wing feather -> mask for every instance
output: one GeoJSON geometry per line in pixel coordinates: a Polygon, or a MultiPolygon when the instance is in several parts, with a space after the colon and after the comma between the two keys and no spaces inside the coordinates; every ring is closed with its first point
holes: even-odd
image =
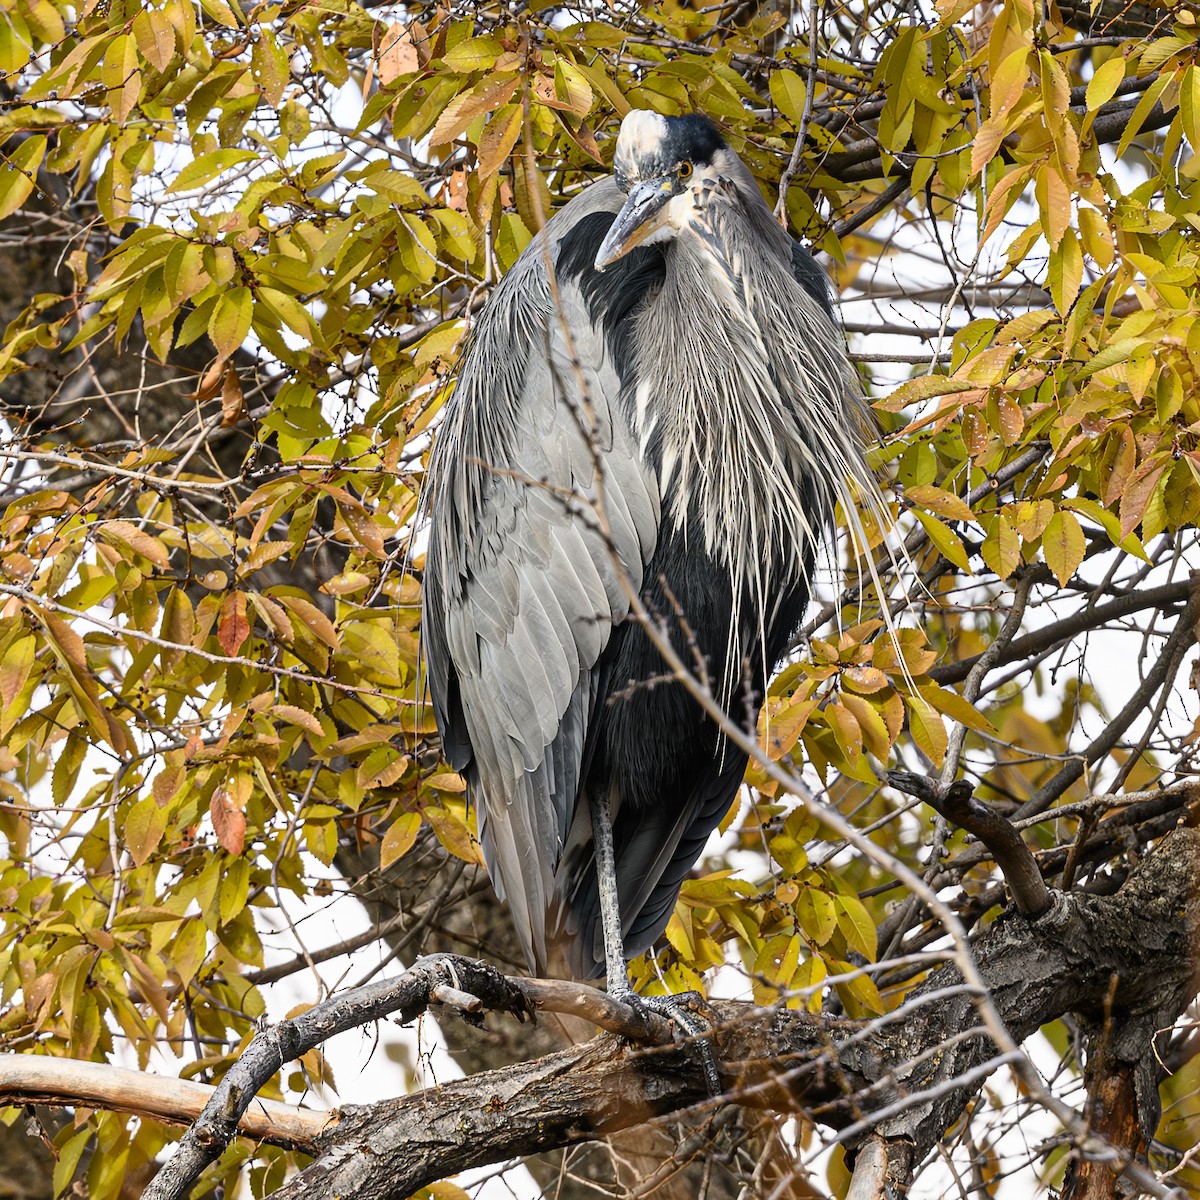
{"type": "Polygon", "coordinates": [[[658,497],[653,474],[640,457],[619,397],[620,378],[602,331],[595,328],[577,285],[560,277],[554,305],[546,263],[546,246],[554,262],[563,236],[580,220],[620,209],[621,195],[610,182],[594,185],[553,219],[501,283],[477,325],[430,462],[430,539],[426,558],[423,623],[431,698],[454,765],[465,772],[479,815],[482,848],[498,891],[508,903],[528,958],[537,969],[547,961],[546,916],[553,899],[556,867],[577,808],[597,696],[596,667],[616,627],[629,613],[628,588],[638,588],[658,534],[658,497]]]}

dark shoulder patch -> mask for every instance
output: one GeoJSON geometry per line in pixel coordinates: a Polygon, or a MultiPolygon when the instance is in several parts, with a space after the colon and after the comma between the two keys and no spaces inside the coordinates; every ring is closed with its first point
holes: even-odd
{"type": "Polygon", "coordinates": [[[629,339],[632,332],[631,317],[641,301],[658,290],[665,276],[665,254],[659,245],[637,247],[601,272],[594,270],[595,257],[615,217],[609,213],[594,213],[576,223],[560,240],[556,269],[560,278],[577,282],[594,323],[602,326],[618,371],[623,375],[631,363],[629,339]]]}
{"type": "Polygon", "coordinates": [[[792,257],[793,275],[807,293],[819,302],[831,319],[836,323],[832,302],[830,280],[810,254],[799,242],[792,241],[792,257]]]}

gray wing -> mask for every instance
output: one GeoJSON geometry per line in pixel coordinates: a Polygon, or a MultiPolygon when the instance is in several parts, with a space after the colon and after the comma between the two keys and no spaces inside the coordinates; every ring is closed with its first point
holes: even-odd
{"type": "Polygon", "coordinates": [[[595,668],[614,628],[628,614],[627,586],[638,589],[656,541],[659,514],[657,484],[643,462],[618,399],[619,379],[602,331],[595,329],[575,282],[558,279],[556,306],[546,264],[546,246],[554,262],[562,235],[586,216],[619,210],[622,197],[611,181],[593,185],[554,218],[508,273],[479,320],[430,462],[430,529],[424,582],[423,629],[430,693],[449,762],[464,773],[479,814],[482,847],[496,889],[509,906],[527,957],[536,970],[546,966],[546,913],[552,902],[556,869],[574,813],[598,685],[595,668]]]}
{"type": "Polygon", "coordinates": [[[835,326],[837,322],[833,307],[831,282],[827,275],[804,246],[797,241],[793,241],[791,248],[792,272],[795,279],[820,305],[835,326]]]}

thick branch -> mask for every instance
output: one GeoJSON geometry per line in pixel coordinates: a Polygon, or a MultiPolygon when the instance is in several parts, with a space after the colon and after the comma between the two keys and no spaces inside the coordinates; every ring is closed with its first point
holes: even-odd
{"type": "MultiPolygon", "coordinates": [[[[345,1108],[321,1140],[325,1154],[275,1194],[276,1200],[329,1200],[341,1194],[371,1200],[402,1197],[449,1173],[557,1146],[571,1145],[705,1100],[704,1083],[679,1046],[633,1050],[604,1035],[582,1047],[367,1108],[345,1108]]],[[[783,1109],[805,1107],[813,1118],[832,1127],[877,1128],[882,1137],[909,1141],[919,1162],[1001,1060],[977,1022],[976,1000],[954,964],[933,973],[897,1012],[867,1024],[784,1009],[760,1009],[734,1002],[717,1002],[716,1048],[730,1097],[743,1104],[783,1109]]],[[[1144,860],[1122,891],[1113,897],[1058,896],[1044,916],[1031,920],[1014,913],[998,919],[974,941],[975,958],[997,1009],[1018,1042],[1066,1012],[1099,1013],[1108,1002],[1154,1029],[1170,1024],[1195,992],[1197,981],[1187,950],[1200,922],[1200,832],[1181,828],[1144,860]]]]}
{"type": "Polygon", "coordinates": [[[402,1023],[414,1020],[432,1004],[443,1003],[459,1008],[468,1019],[487,1009],[523,1018],[540,1009],[581,1016],[625,1036],[660,1042],[671,1041],[670,1024],[650,1011],[636,1010],[588,986],[541,980],[523,981],[507,978],[488,965],[454,955],[436,955],[420,960],[402,976],[352,989],[259,1033],[208,1099],[197,1120],[145,1192],[143,1200],[174,1200],[185,1195],[202,1170],[219,1156],[236,1133],[258,1090],[285,1064],[340,1033],[397,1012],[402,1023]]]}

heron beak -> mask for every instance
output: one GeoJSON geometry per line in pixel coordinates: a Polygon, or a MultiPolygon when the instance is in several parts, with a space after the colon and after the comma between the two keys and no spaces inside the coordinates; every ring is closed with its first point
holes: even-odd
{"type": "Polygon", "coordinates": [[[639,183],[630,190],[625,204],[616,217],[597,253],[594,266],[600,272],[629,252],[667,222],[666,205],[675,193],[673,177],[668,176],[639,183]]]}

